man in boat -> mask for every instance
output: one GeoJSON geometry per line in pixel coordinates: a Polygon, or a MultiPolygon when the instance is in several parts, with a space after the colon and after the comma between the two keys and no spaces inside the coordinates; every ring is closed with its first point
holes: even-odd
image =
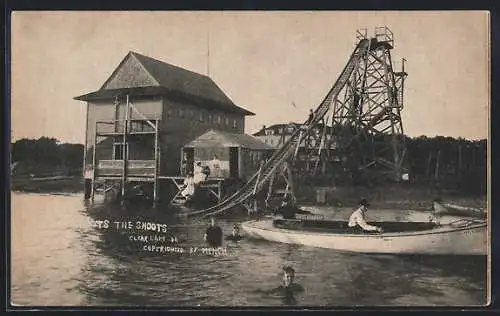
{"type": "Polygon", "coordinates": [[[365,219],[365,213],[367,212],[369,204],[367,200],[363,198],[359,203],[359,205],[358,209],[354,211],[351,215],[349,219],[348,226],[351,228],[358,228],[358,227],[365,231],[373,231],[382,232],[382,228],[368,224],[365,219]]]}
{"type": "Polygon", "coordinates": [[[219,247],[222,245],[222,241],[223,233],[221,228],[215,225],[215,219],[211,217],[211,222],[209,227],[207,229],[204,236],[204,240],[212,247],[219,247]]]}
{"type": "Polygon", "coordinates": [[[235,224],[233,227],[233,229],[231,235],[229,235],[224,239],[236,242],[240,241],[244,237],[239,234],[239,226],[235,224]]]}
{"type": "Polygon", "coordinates": [[[311,212],[300,209],[293,200],[290,195],[287,194],[284,198],[282,202],[280,207],[275,213],[281,214],[283,217],[283,219],[294,219],[296,218],[296,214],[308,214],[306,215],[312,214],[311,212]]]}

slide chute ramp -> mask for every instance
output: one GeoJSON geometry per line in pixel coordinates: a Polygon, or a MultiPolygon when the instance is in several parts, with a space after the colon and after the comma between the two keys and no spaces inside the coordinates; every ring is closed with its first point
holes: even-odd
{"type": "Polygon", "coordinates": [[[222,213],[240,204],[261,190],[279,166],[285,162],[289,157],[293,155],[296,147],[300,142],[304,136],[309,134],[314,127],[321,121],[328,112],[332,102],[338,95],[347,82],[359,61],[364,55],[369,48],[369,39],[362,39],[357,45],[345,67],[333,86],[324,99],[316,109],[312,120],[304,123],[301,128],[296,130],[286,142],[279,148],[246,183],[246,184],[235,193],[216,205],[206,209],[187,212],[183,212],[182,216],[210,216],[222,213]]]}

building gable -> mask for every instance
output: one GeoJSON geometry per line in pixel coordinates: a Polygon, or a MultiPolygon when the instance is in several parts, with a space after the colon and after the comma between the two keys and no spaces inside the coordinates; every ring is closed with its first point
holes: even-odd
{"type": "Polygon", "coordinates": [[[142,87],[160,86],[159,82],[149,73],[141,62],[133,54],[129,53],[116,69],[110,77],[101,88],[101,90],[133,88],[142,87]]]}
{"type": "Polygon", "coordinates": [[[209,110],[218,110],[228,113],[235,113],[242,116],[255,114],[234,104],[226,94],[215,83],[212,79],[208,77],[134,52],[129,52],[99,90],[75,97],[74,100],[87,101],[111,100],[119,95],[125,95],[145,97],[158,96],[163,96],[179,102],[189,104],[209,110]]]}

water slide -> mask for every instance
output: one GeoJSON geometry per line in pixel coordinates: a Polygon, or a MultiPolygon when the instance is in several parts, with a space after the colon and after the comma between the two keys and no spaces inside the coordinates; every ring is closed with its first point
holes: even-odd
{"type": "Polygon", "coordinates": [[[242,203],[257,192],[259,192],[280,165],[284,163],[289,157],[293,155],[296,147],[306,135],[308,135],[312,130],[323,118],[328,113],[331,103],[338,95],[347,82],[359,61],[363,56],[369,47],[369,40],[363,38],[355,48],[347,64],[333,86],[324,99],[316,109],[312,120],[304,123],[301,128],[297,129],[285,143],[277,150],[247,182],[246,184],[235,193],[216,205],[206,209],[187,212],[183,212],[182,216],[212,216],[226,211],[242,203]]]}

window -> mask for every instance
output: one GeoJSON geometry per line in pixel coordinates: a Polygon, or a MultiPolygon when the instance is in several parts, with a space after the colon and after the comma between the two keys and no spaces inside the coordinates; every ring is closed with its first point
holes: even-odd
{"type": "Polygon", "coordinates": [[[228,127],[229,123],[229,118],[226,117],[225,120],[225,125],[227,125],[228,127]]]}
{"type": "MultiPolygon", "coordinates": [[[[116,143],[114,144],[113,145],[113,160],[123,160],[123,143],[116,143]]],[[[127,160],[129,155],[128,143],[126,145],[126,152],[127,160]]]]}
{"type": "Polygon", "coordinates": [[[203,112],[200,112],[199,117],[199,119],[202,123],[204,120],[204,116],[203,112]]]}
{"type": "Polygon", "coordinates": [[[211,123],[212,123],[212,114],[209,114],[208,117],[208,122],[211,123]]]}
{"type": "Polygon", "coordinates": [[[221,115],[217,115],[217,123],[220,124],[221,124],[221,119],[222,119],[221,115]]]}
{"type": "Polygon", "coordinates": [[[237,120],[235,119],[233,119],[233,128],[237,128],[237,120]]]}

